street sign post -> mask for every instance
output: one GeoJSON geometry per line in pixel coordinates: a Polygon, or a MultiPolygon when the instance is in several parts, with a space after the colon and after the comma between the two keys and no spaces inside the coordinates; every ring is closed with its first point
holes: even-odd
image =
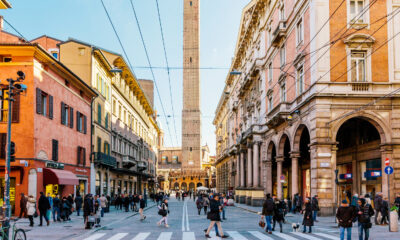
{"type": "MultiPolygon", "coordinates": [[[[387,183],[388,191],[388,195],[389,209],[390,207],[390,201],[391,203],[390,198],[390,176],[393,172],[394,171],[393,167],[389,166],[388,166],[386,167],[385,168],[385,172],[387,175],[387,183]]],[[[390,214],[390,208],[389,211],[389,232],[391,231],[390,214]]],[[[388,160],[388,158],[386,158],[385,163],[386,165],[386,160],[388,160]]]]}

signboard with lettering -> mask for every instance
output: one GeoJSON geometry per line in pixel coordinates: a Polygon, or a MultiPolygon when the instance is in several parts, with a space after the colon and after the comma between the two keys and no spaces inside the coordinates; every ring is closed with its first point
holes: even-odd
{"type": "Polygon", "coordinates": [[[349,173],[345,174],[341,174],[339,175],[339,179],[352,179],[352,173],[349,173]]]}
{"type": "Polygon", "coordinates": [[[64,169],[64,165],[63,163],[53,162],[46,162],[46,164],[45,164],[47,168],[60,169],[64,169]]]}

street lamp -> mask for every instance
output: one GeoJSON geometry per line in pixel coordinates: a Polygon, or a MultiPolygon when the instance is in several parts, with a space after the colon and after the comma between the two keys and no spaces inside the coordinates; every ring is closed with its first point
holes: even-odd
{"type": "MultiPolygon", "coordinates": [[[[21,71],[17,71],[18,78],[15,80],[11,78],[7,79],[8,85],[8,98],[3,98],[6,96],[1,96],[1,100],[8,100],[8,111],[7,134],[7,152],[5,165],[5,187],[3,208],[4,220],[3,227],[5,234],[5,236],[9,237],[9,232],[11,212],[10,197],[10,172],[11,150],[11,132],[12,110],[12,102],[16,100],[12,97],[14,96],[27,91],[27,85],[20,83],[25,80],[25,74],[21,71]]],[[[13,147],[15,149],[15,143],[13,147]]]]}

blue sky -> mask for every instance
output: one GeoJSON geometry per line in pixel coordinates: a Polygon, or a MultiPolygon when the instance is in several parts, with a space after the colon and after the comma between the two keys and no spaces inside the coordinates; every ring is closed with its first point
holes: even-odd
{"type": "MultiPolygon", "coordinates": [[[[9,0],[14,8],[2,11],[3,17],[28,39],[32,39],[44,34],[64,40],[70,37],[75,38],[118,52],[123,53],[121,48],[103,9],[100,0],[42,0],[38,1],[24,0],[9,0]]],[[[200,35],[201,67],[229,68],[233,56],[242,9],[250,0],[201,0],[201,30],[200,35]]],[[[149,69],[139,67],[149,67],[139,34],[129,0],[103,0],[107,8],[138,78],[153,79],[149,69]]],[[[215,129],[212,123],[216,107],[229,69],[202,69],[201,76],[202,143],[209,145],[212,154],[215,154],[215,129]]],[[[167,54],[170,67],[182,67],[183,0],[159,0],[160,10],[165,37],[167,54]]],[[[133,0],[149,55],[152,66],[165,67],[165,62],[155,0],[133,0]]],[[[166,120],[156,91],[154,96],[157,111],[161,115],[158,119],[165,133],[165,142],[167,146],[176,146],[181,144],[182,76],[182,69],[170,70],[177,139],[176,142],[173,117],[168,118],[171,135],[168,130],[166,120]]],[[[172,116],[172,112],[167,73],[166,69],[154,69],[155,77],[166,114],[172,116]]],[[[14,32],[6,23],[5,30],[14,32]]]]}

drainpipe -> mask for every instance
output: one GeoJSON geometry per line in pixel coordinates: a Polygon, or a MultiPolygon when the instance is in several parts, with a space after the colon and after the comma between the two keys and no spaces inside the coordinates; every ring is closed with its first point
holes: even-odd
{"type": "Polygon", "coordinates": [[[94,154],[92,146],[93,140],[93,109],[94,101],[96,98],[97,97],[93,97],[91,101],[90,123],[90,153],[91,151],[90,158],[90,193],[95,194],[95,177],[96,175],[94,165],[94,160],[93,158],[94,154]]]}

